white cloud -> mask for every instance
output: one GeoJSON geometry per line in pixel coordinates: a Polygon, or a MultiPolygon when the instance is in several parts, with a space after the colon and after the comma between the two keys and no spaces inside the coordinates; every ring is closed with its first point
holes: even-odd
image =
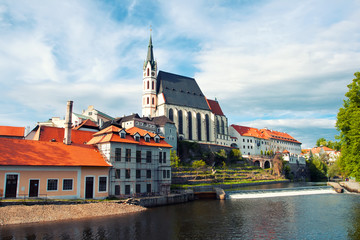
{"type": "Polygon", "coordinates": [[[239,123],[239,125],[249,126],[259,128],[264,128],[264,127],[276,129],[277,128],[315,128],[330,129],[334,129],[336,121],[337,120],[331,119],[310,119],[312,118],[304,119],[288,119],[284,118],[286,119],[272,119],[266,120],[260,119],[252,121],[239,123]]]}

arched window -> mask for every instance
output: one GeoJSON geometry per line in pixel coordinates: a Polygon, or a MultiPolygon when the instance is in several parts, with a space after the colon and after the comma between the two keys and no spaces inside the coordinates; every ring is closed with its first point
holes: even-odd
{"type": "Polygon", "coordinates": [[[149,67],[147,70],[147,76],[151,75],[149,73],[149,67]]]}
{"type": "Polygon", "coordinates": [[[210,124],[209,117],[206,113],[205,118],[205,127],[206,135],[206,139],[209,143],[210,139],[210,124]]]}
{"type": "Polygon", "coordinates": [[[152,90],[154,90],[154,81],[152,81],[152,90]]]}
{"type": "Polygon", "coordinates": [[[197,113],[196,117],[197,123],[197,131],[198,139],[199,141],[203,140],[201,138],[201,132],[202,134],[201,129],[201,117],[200,113],[197,113]]]}
{"type": "Polygon", "coordinates": [[[147,104],[149,104],[149,97],[147,97],[147,104]]]}
{"type": "Polygon", "coordinates": [[[154,96],[152,99],[152,103],[154,106],[155,103],[154,96]]]}
{"type": "Polygon", "coordinates": [[[169,119],[172,121],[174,121],[173,116],[173,109],[170,108],[169,111],[169,119]]]}
{"type": "Polygon", "coordinates": [[[149,89],[149,81],[147,81],[147,89],[149,89]]]}
{"type": "Polygon", "coordinates": [[[190,111],[189,111],[187,115],[188,115],[188,130],[189,134],[188,139],[191,140],[192,140],[192,115],[190,111]]]}
{"type": "Polygon", "coordinates": [[[216,119],[216,126],[217,134],[220,134],[220,126],[219,121],[220,120],[216,119]]]}
{"type": "Polygon", "coordinates": [[[223,119],[221,119],[221,133],[224,134],[225,134],[225,128],[223,119]]]}
{"type": "Polygon", "coordinates": [[[178,113],[178,130],[179,134],[183,134],[183,114],[181,110],[179,110],[178,113]]]}

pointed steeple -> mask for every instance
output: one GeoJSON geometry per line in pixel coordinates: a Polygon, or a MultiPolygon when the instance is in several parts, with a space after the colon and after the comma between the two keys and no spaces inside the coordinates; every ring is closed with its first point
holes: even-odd
{"type": "Polygon", "coordinates": [[[147,57],[144,64],[144,68],[146,66],[149,61],[150,63],[152,68],[154,69],[154,68],[156,64],[155,60],[154,59],[153,48],[152,41],[152,37],[150,33],[150,38],[148,48],[147,57]]]}

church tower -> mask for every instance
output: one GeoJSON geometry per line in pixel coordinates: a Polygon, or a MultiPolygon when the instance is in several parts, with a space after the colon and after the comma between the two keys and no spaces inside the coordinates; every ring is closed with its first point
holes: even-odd
{"type": "Polygon", "coordinates": [[[152,37],[150,33],[149,47],[148,45],[148,48],[147,57],[144,63],[143,68],[143,83],[142,106],[142,116],[151,117],[155,117],[155,114],[157,102],[156,88],[157,84],[156,85],[157,71],[157,64],[154,58],[152,41],[152,37]]]}

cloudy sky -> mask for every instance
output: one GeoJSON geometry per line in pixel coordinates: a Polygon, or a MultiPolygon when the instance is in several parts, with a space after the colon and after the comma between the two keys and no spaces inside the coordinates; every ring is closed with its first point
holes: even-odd
{"type": "Polygon", "coordinates": [[[360,71],[360,1],[305,0],[301,1],[275,0],[210,1],[204,0],[157,1],[117,0],[110,1],[74,0],[69,1],[17,0],[0,0],[0,125],[23,126],[34,127],[38,121],[44,121],[55,116],[64,117],[67,100],[74,100],[74,111],[79,113],[90,105],[114,117],[135,112],[141,113],[142,66],[146,56],[151,24],[155,57],[161,70],[195,78],[206,97],[212,99],[217,98],[230,123],[261,128],[265,127],[287,132],[303,143],[303,148],[312,147],[318,138],[333,139],[337,133],[334,127],[336,115],[355,72],[360,71]]]}

